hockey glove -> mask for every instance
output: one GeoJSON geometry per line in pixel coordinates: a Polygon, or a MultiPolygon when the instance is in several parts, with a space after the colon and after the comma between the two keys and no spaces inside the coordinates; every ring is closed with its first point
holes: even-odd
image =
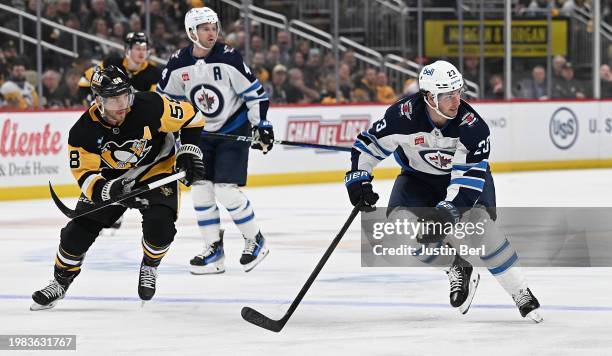
{"type": "Polygon", "coordinates": [[[98,199],[92,199],[95,201],[106,201],[127,193],[130,192],[136,181],[130,179],[122,178],[117,178],[112,180],[105,182],[100,192],[98,199]]]}
{"type": "Polygon", "coordinates": [[[427,223],[434,223],[435,226],[432,225],[426,226],[425,232],[419,237],[418,242],[423,243],[436,243],[442,241],[446,236],[443,232],[448,225],[451,224],[455,225],[460,221],[461,215],[460,211],[451,203],[447,201],[440,201],[427,215],[423,217],[423,221],[427,223]]]}
{"type": "Polygon", "coordinates": [[[181,180],[185,186],[189,186],[195,182],[204,179],[205,175],[205,168],[202,159],[203,155],[199,147],[191,144],[185,144],[178,149],[176,161],[176,166],[179,171],[184,171],[187,176],[181,180]]]}
{"type": "Polygon", "coordinates": [[[379,198],[378,194],[374,192],[371,182],[373,178],[366,170],[354,170],[346,173],[345,180],[345,185],[347,189],[351,203],[354,207],[356,205],[361,201],[363,201],[364,205],[370,207],[374,206],[379,198]]]}
{"type": "Polygon", "coordinates": [[[136,196],[119,202],[119,204],[127,208],[140,210],[144,210],[149,208],[149,200],[145,198],[142,198],[138,196],[136,196]]]}
{"type": "Polygon", "coordinates": [[[274,138],[274,134],[272,124],[266,120],[262,120],[258,126],[253,127],[252,132],[253,143],[250,148],[261,150],[265,154],[271,150],[273,146],[274,138]]]}

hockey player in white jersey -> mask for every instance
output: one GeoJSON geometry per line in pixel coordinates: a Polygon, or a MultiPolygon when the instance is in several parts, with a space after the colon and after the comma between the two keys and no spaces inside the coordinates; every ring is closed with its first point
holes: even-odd
{"type": "MultiPolygon", "coordinates": [[[[156,90],[176,99],[189,101],[205,115],[207,121],[203,131],[240,135],[253,135],[255,142],[252,147],[267,153],[272,147],[274,138],[272,126],[266,119],[269,102],[266,92],[235,49],[217,41],[220,30],[220,23],[217,15],[211,8],[204,7],[190,9],[185,16],[185,31],[193,44],[174,53],[169,60],[156,90]]],[[[220,216],[217,201],[226,208],[245,239],[245,245],[240,261],[246,272],[254,268],[268,253],[265,241],[256,222],[252,205],[240,188],[246,184],[249,146],[242,142],[216,140],[208,138],[204,135],[200,143],[207,174],[205,180],[192,186],[192,193],[198,224],[205,243],[204,250],[190,261],[192,274],[221,273],[225,271],[224,263],[223,232],[220,228],[220,216]]]]}
{"type": "MultiPolygon", "coordinates": [[[[445,61],[437,61],[424,67],[419,76],[420,92],[400,99],[388,108],[383,118],[373,124],[370,129],[359,134],[352,150],[352,166],[344,180],[353,206],[361,201],[367,206],[373,206],[379,198],[372,188],[372,170],[381,161],[392,153],[402,169],[394,184],[388,205],[387,217],[446,224],[477,220],[486,222],[484,236],[478,243],[484,243],[486,254],[479,256],[490,272],[512,297],[521,315],[540,323],[542,318],[538,311],[540,304],[528,287],[527,282],[518,265],[518,256],[506,237],[498,231],[495,223],[496,217],[495,189],[488,161],[490,149],[489,129],[486,123],[471,106],[460,98],[463,88],[462,74],[450,63],[445,61]],[[429,212],[423,215],[421,207],[430,207],[429,212]]],[[[423,262],[440,266],[451,266],[446,268],[450,284],[450,303],[464,314],[468,311],[481,277],[469,262],[459,256],[428,255],[420,254],[419,249],[414,256],[423,262]]],[[[434,232],[420,237],[421,247],[438,248],[450,243],[453,237],[434,232]]]]}

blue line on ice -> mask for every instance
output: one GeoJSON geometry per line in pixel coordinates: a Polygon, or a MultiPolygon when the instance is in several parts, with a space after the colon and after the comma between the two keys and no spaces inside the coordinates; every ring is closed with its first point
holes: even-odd
{"type": "MultiPolygon", "coordinates": [[[[334,306],[361,307],[394,307],[417,308],[439,308],[446,309],[451,307],[447,304],[435,303],[386,302],[373,302],[353,300],[312,300],[308,301],[303,301],[302,304],[311,305],[334,306]]],[[[290,304],[293,300],[257,299],[228,299],[206,298],[194,298],[184,297],[180,298],[160,297],[155,297],[152,302],[165,303],[190,303],[213,304],[268,304],[275,305],[290,304]]],[[[612,306],[586,306],[564,305],[550,305],[546,306],[542,306],[542,310],[597,312],[612,312],[612,306]]],[[[65,299],[84,301],[121,302],[138,302],[141,300],[136,297],[104,297],[82,296],[69,296],[65,299]]],[[[515,305],[489,304],[475,304],[470,308],[487,309],[516,309],[515,305]]],[[[0,300],[31,300],[29,295],[0,295],[0,300]]]]}

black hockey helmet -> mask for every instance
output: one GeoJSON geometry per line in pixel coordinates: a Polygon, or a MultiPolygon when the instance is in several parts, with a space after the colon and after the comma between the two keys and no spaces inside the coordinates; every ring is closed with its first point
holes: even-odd
{"type": "Polygon", "coordinates": [[[126,35],[124,43],[125,43],[125,49],[127,50],[131,49],[134,44],[145,44],[148,46],[149,42],[147,37],[145,33],[143,32],[131,32],[126,35]]]}
{"type": "Polygon", "coordinates": [[[123,71],[114,65],[103,68],[97,67],[94,72],[91,79],[91,89],[94,95],[95,96],[99,96],[103,98],[111,97],[120,95],[124,93],[131,93],[133,90],[128,77],[123,71]]]}

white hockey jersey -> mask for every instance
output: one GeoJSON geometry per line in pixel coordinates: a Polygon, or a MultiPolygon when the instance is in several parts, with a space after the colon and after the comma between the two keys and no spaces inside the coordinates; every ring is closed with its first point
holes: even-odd
{"type": "Polygon", "coordinates": [[[206,119],[204,131],[226,133],[241,126],[248,119],[254,127],[266,119],[269,103],[268,96],[263,87],[245,63],[239,53],[234,49],[222,43],[216,43],[206,57],[198,58],[193,56],[193,45],[179,50],[172,55],[163,71],[161,80],[157,86],[157,91],[177,100],[187,100],[203,113],[206,119]]]}
{"type": "MultiPolygon", "coordinates": [[[[374,167],[388,156],[393,155],[405,174],[417,175],[426,180],[433,176],[448,177],[446,200],[452,202],[457,206],[473,206],[482,192],[487,177],[490,173],[488,160],[490,151],[489,129],[486,123],[468,103],[462,101],[456,118],[448,121],[444,127],[438,128],[429,117],[422,94],[418,93],[399,100],[388,108],[383,118],[373,123],[370,129],[359,134],[352,149],[352,170],[365,170],[371,173],[374,167]]],[[[435,182],[444,182],[436,178],[435,182]]]]}

